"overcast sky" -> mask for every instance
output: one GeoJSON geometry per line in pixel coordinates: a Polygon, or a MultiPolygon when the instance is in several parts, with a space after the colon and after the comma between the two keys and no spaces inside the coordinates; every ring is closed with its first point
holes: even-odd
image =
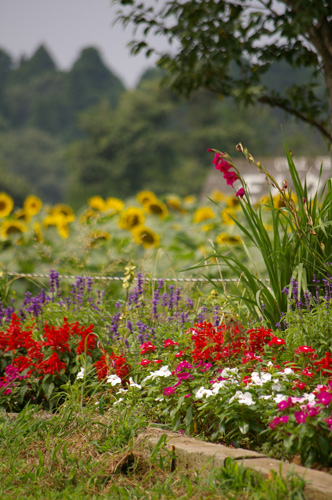
{"type": "Polygon", "coordinates": [[[146,59],[143,55],[131,56],[127,44],[132,38],[132,30],[128,26],[125,30],[121,24],[113,24],[118,7],[111,4],[111,0],[0,0],[0,48],[6,51],[17,61],[22,54],[30,57],[41,44],[45,45],[60,69],[69,69],[78,57],[81,50],[86,47],[93,46],[99,49],[105,63],[123,82],[128,87],[134,87],[144,71],[153,65],[154,59],[146,59]]]}

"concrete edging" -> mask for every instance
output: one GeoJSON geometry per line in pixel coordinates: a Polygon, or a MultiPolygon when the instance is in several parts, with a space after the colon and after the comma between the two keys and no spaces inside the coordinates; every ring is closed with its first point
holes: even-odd
{"type": "Polygon", "coordinates": [[[146,433],[147,442],[150,448],[154,448],[157,444],[162,435],[167,435],[167,441],[166,446],[175,454],[174,467],[187,472],[204,469],[209,470],[216,467],[223,467],[226,458],[230,457],[238,461],[245,467],[260,473],[263,477],[267,478],[271,471],[280,472],[284,478],[290,473],[293,472],[304,478],[306,482],[304,492],[309,500],[332,500],[332,475],[328,473],[316,470],[270,458],[262,454],[248,450],[237,448],[230,448],[223,445],[206,442],[197,439],[184,436],[178,433],[165,431],[153,428],[146,433]]]}

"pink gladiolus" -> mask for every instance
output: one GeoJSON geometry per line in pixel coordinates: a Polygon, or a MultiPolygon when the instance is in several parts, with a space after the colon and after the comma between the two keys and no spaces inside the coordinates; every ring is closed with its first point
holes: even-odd
{"type": "Polygon", "coordinates": [[[244,197],[245,193],[245,191],[243,187],[241,188],[237,191],[235,195],[236,197],[240,197],[242,199],[244,197]]]}

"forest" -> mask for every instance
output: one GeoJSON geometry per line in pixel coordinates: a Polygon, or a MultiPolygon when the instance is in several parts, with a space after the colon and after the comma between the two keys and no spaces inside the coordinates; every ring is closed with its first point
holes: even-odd
{"type": "MultiPolygon", "coordinates": [[[[243,107],[230,100],[201,89],[186,100],[162,84],[162,71],[153,67],[143,74],[135,89],[126,89],[121,79],[105,65],[98,50],[93,47],[84,48],[69,71],[60,71],[45,46],[41,45],[30,58],[23,58],[15,64],[10,54],[0,49],[0,190],[9,193],[19,205],[28,194],[38,195],[45,203],[65,202],[78,209],[88,198],[94,195],[128,197],[142,189],[149,189],[158,194],[174,193],[180,195],[199,194],[211,165],[206,150],[210,147],[221,149],[236,158],[235,146],[240,141],[257,157],[284,155],[284,139],[291,151],[300,156],[327,155],[327,146],[316,131],[282,112],[262,104],[243,107]]],[[[309,69],[294,70],[284,62],[275,62],[264,77],[277,91],[297,82],[306,81],[309,69]]]]}

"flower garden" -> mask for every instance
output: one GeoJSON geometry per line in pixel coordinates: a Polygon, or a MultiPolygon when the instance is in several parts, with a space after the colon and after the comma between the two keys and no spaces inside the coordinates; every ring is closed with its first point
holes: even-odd
{"type": "MultiPolygon", "coordinates": [[[[205,440],[259,451],[284,460],[296,460],[308,467],[332,467],[332,298],[330,239],[331,185],[311,199],[307,199],[306,188],[299,183],[291,156],[287,152],[294,189],[276,186],[277,194],[253,204],[244,182],[229,156],[214,149],[214,165],[235,190],[232,198],[216,192],[201,203],[190,196],[183,199],[169,195],[161,199],[147,190],[131,200],[93,198],[76,214],[67,206],[44,207],[38,198],[29,195],[22,208],[16,209],[7,193],[0,193],[1,240],[0,369],[0,407],[3,412],[21,412],[32,405],[55,414],[74,399],[81,408],[92,404],[95,412],[102,415],[112,407],[123,411],[131,407],[148,422],[205,440]],[[181,277],[203,280],[180,282],[181,277]],[[106,280],[118,275],[119,281],[106,280]]],[[[262,166],[240,145],[248,160],[274,185],[262,166]]]]}

